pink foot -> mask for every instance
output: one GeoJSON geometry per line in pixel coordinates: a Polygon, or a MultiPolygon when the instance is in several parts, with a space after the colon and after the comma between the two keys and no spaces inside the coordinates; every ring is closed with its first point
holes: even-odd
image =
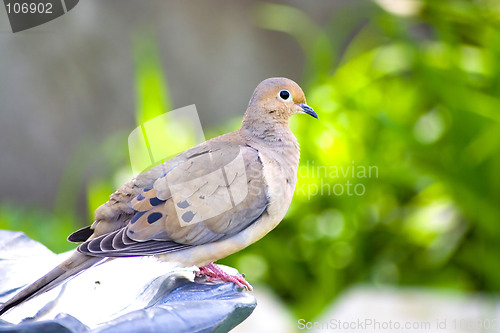
{"type": "Polygon", "coordinates": [[[207,277],[207,281],[218,281],[216,280],[227,282],[232,282],[241,288],[245,288],[250,291],[254,288],[247,282],[242,274],[235,275],[231,275],[223,271],[219,266],[214,263],[211,263],[207,265],[199,268],[200,270],[197,276],[203,275],[207,277]]]}

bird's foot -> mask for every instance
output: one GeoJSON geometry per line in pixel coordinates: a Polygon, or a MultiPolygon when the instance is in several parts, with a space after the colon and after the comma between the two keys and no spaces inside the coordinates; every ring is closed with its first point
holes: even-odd
{"type": "Polygon", "coordinates": [[[211,263],[207,265],[199,268],[199,273],[197,273],[197,276],[205,276],[207,281],[217,281],[232,282],[241,288],[245,288],[250,291],[254,289],[245,279],[243,274],[231,275],[223,271],[219,266],[214,263],[211,263]]]}

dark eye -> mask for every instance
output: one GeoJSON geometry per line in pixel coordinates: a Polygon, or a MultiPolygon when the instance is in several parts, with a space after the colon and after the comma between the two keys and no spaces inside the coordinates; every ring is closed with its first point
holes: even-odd
{"type": "Polygon", "coordinates": [[[290,99],[291,95],[289,91],[287,90],[281,90],[278,95],[281,99],[285,100],[285,101],[290,99]]]}

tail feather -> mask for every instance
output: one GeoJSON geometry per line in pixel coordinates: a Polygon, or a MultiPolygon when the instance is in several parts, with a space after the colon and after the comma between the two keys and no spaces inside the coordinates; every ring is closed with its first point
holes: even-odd
{"type": "Polygon", "coordinates": [[[100,261],[104,260],[104,258],[85,255],[78,252],[75,252],[72,256],[45,275],[22,290],[9,300],[0,306],[0,315],[23,302],[54,288],[60,284],[96,264],[100,261]]]}

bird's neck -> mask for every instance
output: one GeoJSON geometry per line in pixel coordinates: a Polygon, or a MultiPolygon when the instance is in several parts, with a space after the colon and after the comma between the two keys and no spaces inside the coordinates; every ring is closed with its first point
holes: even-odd
{"type": "Polygon", "coordinates": [[[243,136],[248,140],[260,143],[265,145],[267,144],[276,147],[295,147],[298,151],[298,143],[290,128],[287,120],[269,118],[265,119],[257,118],[251,119],[244,119],[240,131],[243,136]]]}
{"type": "Polygon", "coordinates": [[[275,152],[276,160],[279,164],[288,166],[294,169],[289,171],[296,174],[296,170],[298,167],[300,153],[298,141],[290,129],[287,121],[276,121],[272,124],[269,124],[270,119],[252,119],[251,121],[245,119],[240,130],[240,133],[250,145],[258,149],[263,148],[267,150],[271,150],[275,152]]]}

